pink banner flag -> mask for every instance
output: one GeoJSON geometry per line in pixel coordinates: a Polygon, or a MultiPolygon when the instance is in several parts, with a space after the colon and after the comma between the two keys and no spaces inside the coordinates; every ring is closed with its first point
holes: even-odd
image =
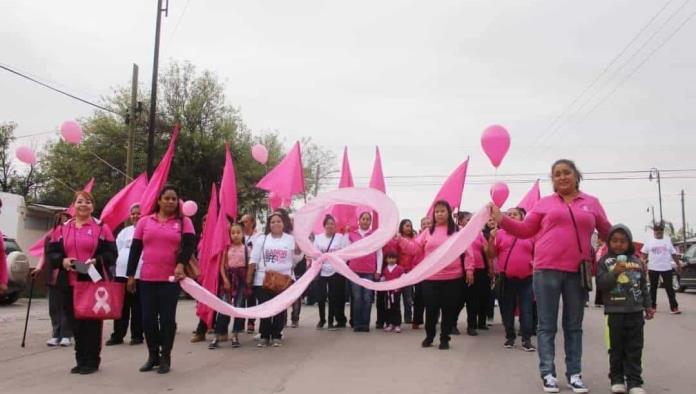
{"type": "Polygon", "coordinates": [[[220,206],[227,216],[233,220],[235,220],[237,216],[237,197],[236,178],[235,171],[228,143],[224,146],[226,151],[225,160],[219,196],[220,206]]]}
{"type": "MultiPolygon", "coordinates": [[[[379,147],[376,147],[375,158],[373,169],[369,183],[369,187],[380,191],[386,194],[386,189],[384,177],[382,167],[381,156],[380,152],[379,147]]],[[[376,211],[373,214],[372,229],[377,229],[379,226],[379,215],[376,211]]]]}
{"type": "Polygon", "coordinates": [[[141,211],[143,215],[151,214],[156,204],[157,198],[161,190],[166,183],[168,178],[170,169],[176,146],[176,142],[180,129],[180,125],[177,123],[175,127],[168,147],[164,155],[151,177],[146,189],[143,194],[141,201],[141,211]]]}
{"type": "MultiPolygon", "coordinates": [[[[205,283],[205,278],[211,275],[218,276],[217,272],[213,272],[209,267],[216,264],[209,264],[211,247],[218,214],[218,195],[215,183],[211,185],[211,194],[205,221],[198,247],[198,255],[201,274],[199,280],[205,283]]],[[[196,307],[196,313],[198,317],[206,321],[208,327],[212,327],[212,318],[213,312],[209,307],[199,302],[196,307]]],[[[216,295],[218,288],[206,288],[216,295]]]]}
{"type": "MultiPolygon", "coordinates": [[[[84,191],[90,193],[91,193],[95,183],[95,178],[91,178],[88,182],[82,189],[77,191],[84,191]]],[[[71,217],[75,217],[75,213],[74,202],[68,207],[67,212],[71,217]]]]}
{"type": "Polygon", "coordinates": [[[432,213],[433,206],[436,201],[443,200],[447,201],[451,206],[453,211],[456,211],[460,206],[468,167],[469,157],[464,162],[457,167],[450,175],[444,183],[437,194],[429,208],[427,215],[429,217],[432,213]]]}
{"type": "MultiPolygon", "coordinates": [[[[354,227],[357,225],[356,206],[340,204],[332,207],[331,210],[331,214],[335,219],[338,231],[340,231],[348,226],[354,227]]],[[[354,183],[350,166],[347,147],[344,148],[341,175],[339,182],[338,189],[343,188],[354,187],[354,183]]],[[[323,217],[319,219],[322,223],[324,218],[323,217]]]]}
{"type": "Polygon", "coordinates": [[[304,175],[299,141],[292,148],[286,155],[277,166],[258,182],[256,186],[261,189],[273,192],[279,197],[286,199],[291,199],[293,195],[304,193],[305,188],[304,181],[304,175]]]}
{"type": "Polygon", "coordinates": [[[103,223],[107,224],[110,228],[115,229],[130,216],[130,209],[135,203],[139,203],[146,188],[147,188],[147,173],[143,173],[132,181],[112,197],[107,203],[102,211],[100,218],[103,223]]]}
{"type": "Polygon", "coordinates": [[[517,207],[523,208],[528,212],[530,212],[534,206],[541,198],[540,193],[540,181],[536,180],[532,187],[518,204],[517,207]]]}

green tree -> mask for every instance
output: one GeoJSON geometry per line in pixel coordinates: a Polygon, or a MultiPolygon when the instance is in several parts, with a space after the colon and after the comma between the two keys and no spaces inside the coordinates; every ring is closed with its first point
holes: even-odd
{"type": "MultiPolygon", "coordinates": [[[[225,86],[215,74],[209,71],[200,72],[189,62],[173,62],[162,70],[159,82],[159,96],[155,138],[155,161],[159,160],[164,152],[175,124],[180,122],[181,128],[176,153],[169,177],[170,181],[180,186],[183,198],[197,201],[201,213],[206,211],[212,182],[219,182],[224,162],[224,145],[229,142],[236,173],[239,211],[259,214],[266,208],[266,193],[254,186],[267,170],[251,158],[251,146],[259,142],[264,144],[269,152],[268,168],[274,166],[282,157],[286,149],[277,131],[254,136],[243,122],[238,110],[228,103],[225,93],[225,86]]],[[[84,133],[83,142],[76,146],[60,141],[47,144],[42,162],[47,181],[41,198],[45,203],[66,204],[72,197],[71,189],[79,189],[93,175],[97,181],[93,190],[98,208],[102,208],[106,201],[124,185],[124,176],[120,170],[125,168],[127,127],[121,118],[98,110],[91,116],[81,121],[84,133]]],[[[136,175],[145,170],[147,138],[146,134],[148,114],[146,110],[130,121],[136,122],[134,165],[136,175]]],[[[130,88],[123,87],[115,90],[112,95],[104,100],[106,106],[118,113],[126,113],[130,102],[130,88]]],[[[308,141],[309,151],[303,158],[313,167],[320,166],[320,175],[326,173],[321,164],[332,155],[319,146],[308,141]]],[[[148,108],[148,92],[141,92],[139,100],[143,102],[143,108],[148,108]]],[[[317,171],[307,167],[304,174],[310,175],[317,171]]],[[[324,165],[334,165],[333,160],[324,165]]]]}
{"type": "Polygon", "coordinates": [[[15,142],[14,131],[18,125],[13,122],[0,123],[0,191],[21,195],[25,198],[31,198],[37,187],[38,187],[42,177],[38,172],[35,165],[30,165],[28,170],[18,172],[14,165],[14,161],[9,151],[11,144],[15,142]]]}

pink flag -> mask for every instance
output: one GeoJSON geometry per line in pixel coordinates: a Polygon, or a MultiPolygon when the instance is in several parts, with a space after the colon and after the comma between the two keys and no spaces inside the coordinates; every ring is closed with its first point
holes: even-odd
{"type": "Polygon", "coordinates": [[[540,193],[540,181],[536,180],[532,187],[523,198],[516,206],[523,208],[529,213],[534,206],[541,198],[540,193]]]}
{"type": "Polygon", "coordinates": [[[439,200],[444,200],[448,202],[454,211],[460,207],[463,190],[465,182],[469,158],[468,158],[454,170],[443,184],[429,208],[427,216],[431,216],[434,203],[439,200]]]}
{"type": "Polygon", "coordinates": [[[293,195],[304,193],[305,188],[304,181],[304,175],[299,141],[292,148],[286,155],[281,162],[256,184],[257,187],[271,192],[275,192],[278,197],[287,199],[291,199],[293,195]]]}
{"type": "Polygon", "coordinates": [[[287,208],[289,207],[291,203],[291,199],[285,198],[279,196],[274,192],[272,192],[268,194],[268,202],[270,206],[272,211],[274,211],[279,208],[287,208]]]}
{"type": "Polygon", "coordinates": [[[384,177],[382,167],[381,157],[379,147],[376,147],[376,154],[371,177],[369,185],[370,188],[376,189],[386,193],[386,189],[384,177]]]}
{"type": "MultiPolygon", "coordinates": [[[[332,206],[331,213],[335,220],[338,231],[340,231],[348,225],[353,227],[357,226],[356,206],[340,204],[332,206]]],[[[348,157],[347,146],[344,150],[341,174],[338,189],[343,188],[354,187],[354,183],[348,157]]],[[[323,218],[320,219],[323,223],[323,218]]]]}
{"type": "MultiPolygon", "coordinates": [[[[382,167],[381,158],[379,147],[376,147],[375,159],[372,173],[369,185],[369,187],[374,189],[379,190],[386,194],[386,189],[382,167]]],[[[379,226],[379,216],[377,212],[373,212],[372,229],[377,229],[379,226]]]]}
{"type": "Polygon", "coordinates": [[[176,142],[180,129],[180,125],[177,123],[175,127],[168,147],[163,157],[157,167],[154,171],[144,192],[141,201],[141,211],[143,215],[151,214],[156,204],[157,198],[163,186],[166,184],[171,166],[172,160],[175,152],[176,142]]]}
{"type": "MultiPolygon", "coordinates": [[[[202,232],[198,247],[198,254],[201,276],[199,279],[203,284],[207,285],[206,288],[217,295],[217,287],[213,288],[209,287],[211,285],[210,276],[214,276],[216,287],[218,274],[216,268],[216,264],[210,264],[210,252],[218,214],[218,195],[215,183],[211,185],[211,194],[209,202],[205,225],[202,232]]],[[[208,327],[212,327],[212,320],[213,312],[210,308],[200,302],[196,308],[196,314],[208,324],[208,327]]]]}
{"type": "Polygon", "coordinates": [[[132,181],[111,198],[102,211],[100,219],[111,228],[115,228],[127,219],[130,213],[130,209],[132,205],[139,202],[147,186],[147,174],[143,173],[132,181]]]}
{"type": "Polygon", "coordinates": [[[219,196],[220,206],[227,216],[234,220],[237,218],[237,197],[235,173],[231,155],[228,144],[225,145],[226,153],[225,162],[219,196]]]}
{"type": "MultiPolygon", "coordinates": [[[[85,186],[79,191],[84,191],[90,193],[92,192],[93,187],[95,183],[95,178],[91,178],[85,186]]],[[[74,217],[75,213],[74,202],[68,207],[67,212],[70,216],[74,217]]]]}

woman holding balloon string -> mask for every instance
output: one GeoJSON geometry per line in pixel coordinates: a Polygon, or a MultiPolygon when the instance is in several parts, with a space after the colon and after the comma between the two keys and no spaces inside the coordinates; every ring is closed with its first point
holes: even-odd
{"type": "Polygon", "coordinates": [[[535,238],[535,257],[533,279],[533,288],[537,303],[539,321],[537,334],[538,340],[539,367],[543,388],[547,392],[559,392],[554,361],[555,357],[555,339],[560,298],[563,297],[563,325],[566,356],[566,376],[570,387],[577,393],[589,392],[581,377],[582,327],[586,291],[581,282],[581,265],[591,260],[591,235],[596,228],[601,238],[606,238],[611,227],[604,210],[598,199],[580,191],[579,186],[582,176],[573,161],[562,159],[555,162],[551,168],[551,179],[553,183],[554,193],[541,199],[521,222],[502,215],[496,204],[490,204],[492,218],[510,235],[523,239],[535,238]]]}

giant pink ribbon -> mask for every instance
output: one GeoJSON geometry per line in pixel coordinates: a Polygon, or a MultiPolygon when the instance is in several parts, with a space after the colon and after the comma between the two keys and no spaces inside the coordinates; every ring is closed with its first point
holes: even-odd
{"type": "Polygon", "coordinates": [[[392,200],[382,192],[366,188],[343,188],[320,195],[309,202],[295,214],[294,225],[294,235],[297,245],[312,261],[311,266],[301,278],[281,294],[262,304],[247,308],[239,308],[226,303],[191,279],[181,280],[181,287],[194,298],[220,313],[234,317],[249,318],[263,318],[273,316],[287,309],[294,301],[300,297],[318,274],[323,264],[330,263],[336,271],[352,281],[372,290],[391,290],[418,283],[438,272],[460,256],[472,243],[489,217],[488,207],[484,207],[476,213],[465,228],[456,233],[437,249],[425,257],[423,261],[407,274],[397,279],[383,282],[375,282],[360,278],[349,267],[345,261],[375,252],[383,247],[396,234],[399,218],[398,209],[392,200]],[[370,235],[340,250],[322,254],[309,239],[314,224],[327,207],[333,204],[347,204],[367,206],[377,212],[381,219],[380,227],[370,235]]]}

